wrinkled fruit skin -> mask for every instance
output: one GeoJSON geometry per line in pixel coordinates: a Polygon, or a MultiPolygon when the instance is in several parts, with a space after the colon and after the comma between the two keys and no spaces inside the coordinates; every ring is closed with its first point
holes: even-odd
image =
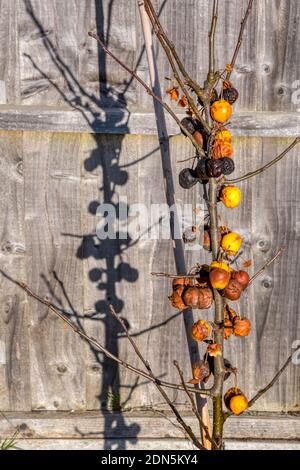
{"type": "Polygon", "coordinates": [[[189,380],[189,382],[187,383],[193,384],[197,384],[210,376],[210,369],[209,365],[207,361],[201,361],[192,365],[192,369],[193,379],[189,380]]]}
{"type": "MultiPolygon", "coordinates": [[[[181,122],[182,126],[191,134],[193,135],[196,132],[197,128],[197,123],[191,118],[185,117],[181,122]]],[[[185,135],[186,135],[183,130],[181,128],[181,132],[185,135]]]]}
{"type": "Polygon", "coordinates": [[[207,352],[209,356],[214,357],[221,356],[222,354],[222,352],[221,345],[217,343],[212,343],[214,344],[210,344],[207,348],[207,352]]]}
{"type": "Polygon", "coordinates": [[[196,287],[190,287],[184,292],[183,299],[185,304],[189,307],[193,309],[196,308],[198,308],[199,298],[199,289],[196,287]]]}
{"type": "Polygon", "coordinates": [[[239,94],[237,90],[233,87],[229,87],[231,88],[225,88],[223,92],[223,96],[225,100],[229,102],[231,105],[235,103],[237,100],[239,96],[239,94]]]}
{"type": "Polygon", "coordinates": [[[225,340],[229,339],[229,338],[233,333],[232,323],[229,319],[225,319],[227,320],[224,320],[224,338],[225,340]]]}
{"type": "Polygon", "coordinates": [[[233,387],[229,389],[228,390],[224,396],[224,401],[225,405],[229,411],[231,411],[230,404],[231,399],[235,396],[242,394],[242,392],[239,388],[233,387]]]}
{"type": "Polygon", "coordinates": [[[207,172],[206,169],[206,165],[207,159],[205,158],[201,158],[200,160],[199,158],[195,171],[198,178],[202,180],[207,180],[208,178],[207,172]]]}
{"type": "Polygon", "coordinates": [[[211,107],[211,116],[214,121],[221,123],[225,123],[232,116],[233,110],[231,105],[228,101],[224,100],[219,100],[215,102],[214,102],[212,106],[211,107]]]}
{"type": "Polygon", "coordinates": [[[198,308],[201,309],[209,309],[213,302],[213,293],[211,289],[209,288],[200,288],[199,291],[199,297],[198,308]]]}
{"type": "Polygon", "coordinates": [[[207,339],[210,334],[210,330],[211,330],[210,326],[207,322],[203,320],[199,320],[193,325],[192,330],[192,336],[195,341],[202,341],[206,339],[207,339]]]}
{"type": "Polygon", "coordinates": [[[213,293],[210,288],[200,287],[191,287],[186,290],[183,295],[184,304],[193,309],[208,309],[211,305],[213,301],[213,293]]]}
{"type": "Polygon", "coordinates": [[[187,307],[183,301],[181,296],[184,290],[184,287],[177,287],[177,289],[173,291],[172,295],[170,296],[169,297],[169,301],[170,300],[173,307],[179,310],[185,310],[187,307]]]}
{"type": "Polygon", "coordinates": [[[206,162],[206,173],[208,177],[212,177],[217,178],[221,176],[223,171],[223,159],[208,159],[206,162]]]}
{"type": "Polygon", "coordinates": [[[245,318],[241,318],[235,317],[233,321],[233,332],[235,336],[239,336],[244,337],[249,335],[251,331],[251,323],[249,319],[244,317],[245,318]]]}
{"type": "Polygon", "coordinates": [[[223,292],[223,295],[230,300],[234,301],[238,300],[241,296],[243,290],[241,285],[240,285],[238,281],[231,279],[229,282],[229,283],[223,292]]]}
{"type": "Polygon", "coordinates": [[[236,395],[231,398],[230,403],[230,409],[235,415],[239,415],[243,413],[248,407],[248,401],[244,394],[239,394],[241,395],[236,395]]]}
{"type": "Polygon", "coordinates": [[[235,166],[234,162],[232,159],[225,156],[223,157],[225,158],[221,158],[222,164],[222,173],[225,175],[229,175],[234,172],[235,166]]]}
{"type": "Polygon", "coordinates": [[[231,144],[232,142],[232,136],[229,130],[224,127],[223,127],[216,133],[215,138],[215,142],[227,143],[231,144]]]}
{"type": "Polygon", "coordinates": [[[241,285],[244,291],[248,286],[250,281],[250,279],[249,274],[245,271],[239,270],[241,271],[234,271],[232,274],[232,279],[237,280],[241,285]]]}
{"type": "Polygon", "coordinates": [[[216,140],[214,143],[212,154],[213,159],[217,159],[225,157],[231,157],[233,154],[233,148],[231,143],[229,142],[224,142],[216,140]]]}
{"type": "Polygon", "coordinates": [[[223,269],[217,268],[213,268],[210,272],[209,276],[210,282],[213,288],[220,290],[221,290],[225,289],[229,282],[231,277],[229,272],[223,269]]]}
{"type": "Polygon", "coordinates": [[[189,189],[194,186],[197,182],[198,181],[197,177],[195,173],[192,169],[184,168],[179,174],[179,183],[181,187],[185,189],[189,189]]]}

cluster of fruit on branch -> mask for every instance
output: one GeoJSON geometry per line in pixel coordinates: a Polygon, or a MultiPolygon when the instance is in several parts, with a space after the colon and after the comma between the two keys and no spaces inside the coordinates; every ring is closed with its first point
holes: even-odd
{"type": "MultiPolygon", "coordinates": [[[[195,384],[201,381],[207,382],[213,371],[214,358],[222,355],[222,345],[215,342],[214,335],[216,328],[222,328],[224,340],[228,340],[233,335],[239,337],[249,336],[251,324],[249,319],[238,314],[228,305],[227,301],[238,301],[250,282],[250,278],[247,272],[243,270],[234,270],[231,266],[233,260],[238,254],[243,242],[240,235],[226,227],[222,226],[217,228],[219,248],[218,257],[209,265],[198,266],[189,276],[177,277],[173,280],[173,292],[169,298],[173,307],[182,311],[189,308],[204,310],[209,309],[214,301],[214,289],[225,299],[224,318],[222,326],[216,325],[203,319],[198,320],[192,327],[192,336],[195,341],[201,341],[207,343],[207,348],[203,360],[193,366],[193,377],[189,382],[195,384]]],[[[205,153],[204,157],[197,155],[193,168],[184,168],[179,175],[179,183],[182,188],[189,189],[198,182],[206,184],[210,178],[219,178],[231,174],[234,170],[232,136],[230,132],[224,125],[231,118],[233,111],[232,105],[238,99],[238,91],[224,79],[220,98],[214,88],[210,104],[210,113],[214,124],[212,132],[208,135],[199,121],[193,117],[192,111],[188,109],[189,117],[184,118],[180,123],[203,149],[205,153]]],[[[248,400],[236,385],[225,393],[224,400],[226,407],[235,414],[240,414],[248,408],[248,400]]],[[[223,203],[225,207],[232,209],[240,204],[242,195],[240,190],[237,186],[222,184],[219,189],[218,200],[223,203]]],[[[211,252],[211,234],[209,225],[204,229],[203,248],[211,252]]],[[[194,226],[190,235],[184,234],[184,241],[187,242],[196,237],[196,229],[194,226]]],[[[224,359],[224,364],[229,376],[231,372],[237,373],[232,367],[228,360],[224,359]]],[[[183,102],[182,97],[179,104],[183,102]]]]}

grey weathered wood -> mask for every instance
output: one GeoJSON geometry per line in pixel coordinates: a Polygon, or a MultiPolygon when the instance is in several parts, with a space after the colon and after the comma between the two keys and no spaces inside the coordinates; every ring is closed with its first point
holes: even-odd
{"type": "MultiPolygon", "coordinates": [[[[56,107],[14,106],[0,105],[0,130],[12,130],[58,132],[117,134],[156,135],[157,131],[154,113],[150,112],[115,110],[117,109],[99,109],[96,116],[91,112],[85,109],[84,114],[80,111],[64,107],[56,107]]],[[[295,137],[299,135],[300,121],[300,113],[294,112],[281,113],[271,112],[264,112],[252,113],[242,112],[233,116],[228,126],[236,136],[270,137],[295,137]]],[[[179,135],[178,125],[166,114],[168,130],[169,135],[179,135]]],[[[185,114],[177,114],[180,119],[184,118],[185,114]]]]}
{"type": "MultiPolygon", "coordinates": [[[[19,427],[20,431],[20,438],[41,440],[46,439],[67,439],[74,440],[81,437],[87,439],[91,438],[102,439],[104,431],[106,439],[126,439],[130,441],[136,437],[136,430],[139,430],[138,436],[139,440],[154,439],[184,439],[181,430],[176,426],[169,423],[175,421],[170,411],[165,411],[166,417],[150,411],[145,410],[141,411],[103,414],[92,412],[79,413],[53,412],[7,413],[0,420],[0,439],[10,438],[14,428],[19,427]],[[123,422],[119,425],[107,430],[107,419],[120,423],[120,417],[123,422]]],[[[299,439],[300,429],[300,422],[299,417],[285,414],[267,413],[261,413],[256,416],[250,413],[239,417],[233,417],[226,422],[225,429],[225,438],[229,440],[240,440],[247,439],[267,441],[271,440],[280,441],[295,441],[299,439]]],[[[193,415],[183,412],[184,419],[192,428],[197,429],[197,421],[193,415]]]]}
{"type": "MultiPolygon", "coordinates": [[[[181,439],[170,439],[151,439],[134,441],[129,441],[120,439],[116,440],[90,439],[78,439],[74,440],[66,439],[57,440],[51,439],[34,439],[18,440],[16,445],[22,450],[93,450],[97,451],[110,449],[115,450],[160,450],[164,451],[173,450],[194,450],[192,444],[188,441],[181,439]]],[[[300,450],[300,443],[297,441],[250,441],[225,440],[225,450],[300,450]]],[[[99,457],[100,464],[101,462],[99,457]]]]}
{"type": "MultiPolygon", "coordinates": [[[[97,44],[85,34],[96,25],[105,32],[110,24],[110,47],[148,81],[147,67],[143,47],[135,2],[121,0],[117,2],[99,1],[97,15],[94,2],[71,0],[67,2],[32,0],[34,15],[26,12],[25,2],[1,0],[0,31],[0,101],[0,105],[1,153],[1,266],[13,276],[26,280],[39,294],[49,296],[59,303],[63,295],[51,272],[57,271],[76,310],[84,314],[83,327],[134,365],[138,362],[126,339],[120,338],[103,305],[106,300],[114,301],[129,322],[138,343],[152,364],[156,373],[174,381],[179,380],[171,362],[175,358],[183,365],[189,363],[181,316],[168,321],[176,311],[168,304],[170,281],[150,277],[150,271],[175,271],[170,240],[141,241],[121,252],[117,243],[101,245],[95,236],[97,203],[105,201],[117,204],[119,196],[128,196],[128,203],[160,203],[165,201],[152,101],[134,81],[130,84],[124,100],[116,95],[127,87],[128,74],[101,54],[99,71],[97,44]],[[110,269],[108,287],[104,269],[110,269]],[[115,91],[107,90],[105,79],[115,91]],[[21,168],[24,153],[24,176],[21,168]]],[[[245,197],[241,207],[233,212],[222,211],[224,221],[242,234],[247,243],[244,256],[253,260],[252,273],[267,260],[282,243],[286,245],[286,254],[242,297],[241,312],[250,316],[253,326],[252,335],[245,340],[234,338],[226,344],[226,355],[239,369],[238,383],[249,396],[268,382],[290,352],[293,340],[299,338],[298,302],[299,250],[298,192],[299,147],[276,167],[251,182],[240,183],[245,197]]],[[[106,391],[115,392],[128,407],[159,405],[160,399],[152,385],[142,383],[132,389],[136,379],[130,372],[114,369],[106,362],[110,387],[104,387],[101,362],[83,342],[34,301],[28,299],[8,281],[1,280],[0,410],[60,409],[93,410],[112,400],[106,391]]],[[[300,123],[299,105],[292,97],[299,75],[299,56],[295,52],[299,37],[299,1],[266,1],[256,2],[233,78],[241,94],[230,125],[235,139],[236,175],[243,174],[270,160],[291,142],[286,138],[299,135],[300,123]]],[[[163,6],[162,20],[191,72],[198,79],[203,78],[203,65],[207,63],[206,41],[210,10],[207,0],[172,1],[163,6]]],[[[217,63],[223,67],[230,59],[246,0],[226,0],[226,8],[222,8],[217,36],[217,63]]],[[[254,409],[267,411],[299,410],[299,370],[292,365],[274,388],[254,409]]],[[[193,149],[167,116],[175,174],[186,165],[175,162],[193,154],[193,149]]],[[[201,201],[197,188],[189,192],[181,190],[176,182],[177,201],[196,203],[201,201]]],[[[161,77],[171,74],[164,55],[160,50],[157,55],[161,77]]],[[[186,396],[170,391],[170,395],[177,403],[186,404],[186,396]]],[[[187,253],[188,266],[200,260],[198,255],[187,253]]],[[[255,432],[248,422],[243,431],[246,439],[255,432]]],[[[285,437],[282,423],[269,428],[285,437]]],[[[126,430],[125,418],[118,417],[117,428],[126,430]]],[[[106,429],[112,432],[115,423],[106,418],[106,429]]],[[[211,312],[197,312],[197,316],[211,318],[211,312]]],[[[261,416],[254,426],[266,426],[261,416]]],[[[290,434],[286,439],[300,437],[296,426],[295,435],[290,434]]],[[[210,259],[202,251],[200,262],[210,259]]],[[[70,312],[70,305],[62,299],[63,306],[70,312]]]]}
{"type": "MultiPolygon", "coordinates": [[[[48,296],[58,305],[72,312],[82,311],[83,298],[82,265],[75,255],[79,244],[77,236],[81,234],[80,213],[81,208],[80,153],[80,140],[78,136],[70,134],[57,135],[49,134],[27,133],[23,140],[24,169],[25,231],[27,254],[30,260],[26,267],[26,279],[29,285],[37,289],[42,296],[48,296]],[[62,283],[69,299],[67,299],[54,276],[54,271],[62,283]]],[[[84,345],[54,317],[42,306],[32,299],[28,299],[30,310],[30,328],[31,348],[30,371],[34,385],[32,389],[32,409],[85,409],[85,388],[84,345]]]]}
{"type": "MultiPolygon", "coordinates": [[[[30,361],[29,348],[28,321],[29,321],[28,312],[25,307],[24,294],[12,283],[0,274],[0,281],[0,357],[0,410],[29,410],[31,406],[30,378],[28,371],[30,361]]],[[[0,243],[1,248],[0,257],[1,269],[11,277],[24,276],[26,267],[26,244],[24,230],[24,195],[22,133],[18,132],[1,133],[0,144],[0,224],[1,228],[0,243]]]]}

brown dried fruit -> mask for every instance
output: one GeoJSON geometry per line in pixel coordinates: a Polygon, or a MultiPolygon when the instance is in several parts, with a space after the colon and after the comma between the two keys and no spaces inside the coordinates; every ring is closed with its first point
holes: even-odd
{"type": "Polygon", "coordinates": [[[228,319],[225,319],[224,322],[224,339],[227,340],[232,335],[233,331],[233,326],[232,322],[228,319]]]}
{"type": "Polygon", "coordinates": [[[251,323],[249,319],[245,317],[241,318],[235,317],[233,321],[233,327],[234,327],[233,331],[235,336],[243,336],[241,337],[247,336],[250,334],[251,328],[251,323]]]}
{"type": "Polygon", "coordinates": [[[191,308],[206,309],[210,307],[213,301],[213,294],[211,289],[203,287],[204,288],[198,287],[190,287],[184,292],[183,296],[183,300],[186,305],[191,308]]]}
{"type": "Polygon", "coordinates": [[[232,322],[237,315],[235,311],[227,304],[226,303],[224,310],[224,318],[225,320],[229,319],[232,322]]]}
{"type": "Polygon", "coordinates": [[[211,289],[207,287],[205,288],[199,288],[199,297],[198,308],[201,309],[209,309],[213,302],[213,293],[211,289]]]}
{"type": "Polygon", "coordinates": [[[239,299],[241,296],[243,289],[240,283],[237,281],[233,279],[232,278],[229,282],[229,283],[223,292],[223,295],[230,300],[234,301],[239,299]]]}
{"type": "Polygon", "coordinates": [[[179,287],[184,287],[186,285],[185,282],[186,281],[185,278],[174,278],[172,284],[173,290],[175,290],[179,287]]]}
{"type": "Polygon", "coordinates": [[[170,300],[173,307],[179,310],[183,310],[187,308],[187,307],[183,301],[182,298],[182,294],[184,291],[184,287],[177,287],[176,290],[175,289],[170,297],[169,295],[169,300],[170,300]]]}
{"type": "Polygon", "coordinates": [[[214,357],[221,356],[222,354],[221,345],[217,343],[211,343],[207,348],[207,352],[210,356],[214,357]]]}
{"type": "Polygon", "coordinates": [[[192,336],[195,341],[202,341],[208,338],[208,337],[210,333],[211,329],[210,325],[204,320],[199,320],[193,325],[192,330],[192,336]]]}
{"type": "Polygon", "coordinates": [[[210,376],[210,370],[209,365],[207,361],[200,361],[192,365],[192,370],[193,378],[187,383],[193,384],[197,384],[210,376]]]}

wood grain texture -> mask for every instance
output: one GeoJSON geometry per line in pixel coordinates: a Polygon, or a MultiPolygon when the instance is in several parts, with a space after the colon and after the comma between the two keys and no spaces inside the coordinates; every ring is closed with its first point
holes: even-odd
{"type": "MultiPolygon", "coordinates": [[[[112,420],[120,418],[120,413],[110,413],[88,412],[81,413],[51,412],[7,413],[0,420],[0,439],[10,438],[14,428],[19,427],[20,431],[20,438],[40,440],[47,439],[66,439],[73,440],[94,438],[92,439],[102,439],[104,431],[107,439],[126,439],[130,441],[136,437],[136,428],[139,428],[139,440],[153,439],[157,441],[160,437],[166,439],[177,439],[182,438],[182,432],[178,427],[169,424],[174,421],[172,414],[165,410],[165,417],[144,409],[143,411],[129,412],[122,413],[123,425],[117,426],[107,431],[106,427],[108,418],[112,420]]],[[[285,414],[260,413],[254,416],[249,413],[239,417],[233,417],[226,422],[225,431],[225,438],[231,440],[237,439],[241,440],[249,438],[262,441],[275,440],[294,441],[299,440],[300,432],[300,422],[299,417],[285,414]]],[[[187,424],[193,428],[197,428],[197,422],[194,416],[183,411],[182,414],[187,424]]]]}
{"type": "MultiPolygon", "coordinates": [[[[24,152],[24,164],[25,230],[28,258],[26,278],[29,285],[34,287],[42,296],[47,296],[73,316],[76,322],[76,311],[82,311],[83,298],[82,267],[76,256],[77,240],[73,236],[81,233],[80,213],[81,209],[80,152],[80,139],[75,135],[68,134],[58,135],[27,133],[23,140],[24,152]],[[67,296],[55,278],[54,272],[63,284],[67,296]]],[[[32,389],[32,409],[85,409],[84,345],[67,329],[41,305],[30,299],[30,320],[31,356],[30,371],[34,385],[32,389]]]]}
{"type": "MultiPolygon", "coordinates": [[[[94,29],[104,36],[112,50],[118,53],[129,66],[136,68],[144,79],[148,76],[140,26],[135,1],[119,0],[84,1],[72,0],[65,2],[50,0],[45,4],[40,0],[28,0],[11,3],[7,0],[1,0],[3,49],[1,75],[7,89],[7,102],[15,104],[21,100],[26,105],[53,105],[71,101],[74,106],[84,107],[87,103],[96,108],[124,107],[136,105],[148,111],[152,109],[152,102],[121,68],[97,50],[97,43],[87,36],[88,31],[94,29]],[[101,83],[99,95],[99,76],[101,83]]],[[[233,79],[241,94],[236,110],[241,111],[297,111],[299,107],[299,96],[297,102],[291,98],[299,86],[299,58],[294,52],[299,41],[300,29],[299,24],[300,6],[298,0],[263,0],[255,4],[245,34],[245,40],[241,49],[233,79]]],[[[210,21],[211,7],[207,0],[172,0],[167,2],[158,0],[156,4],[164,27],[174,42],[190,73],[198,80],[203,80],[205,67],[207,63],[207,33],[210,21]]],[[[226,0],[226,8],[221,8],[216,40],[217,48],[217,65],[222,69],[230,60],[238,34],[240,22],[247,6],[247,0],[226,0]]],[[[164,53],[155,45],[161,77],[172,75],[164,53]]],[[[163,87],[169,85],[165,80],[163,87]]]]}
{"type": "MultiPolygon", "coordinates": [[[[0,410],[29,410],[31,406],[30,377],[28,371],[30,360],[29,352],[28,313],[25,307],[25,301],[24,294],[12,283],[1,274],[0,279],[1,292],[0,299],[0,307],[1,311],[0,322],[0,410]]],[[[0,259],[1,269],[7,274],[13,278],[24,276],[26,267],[26,245],[24,229],[24,193],[22,133],[9,132],[1,133],[0,144],[0,224],[1,228],[0,245],[0,259]]]]}
{"type": "MultiPolygon", "coordinates": [[[[96,451],[109,449],[116,450],[145,450],[151,451],[159,450],[163,451],[178,450],[182,450],[189,451],[194,450],[191,443],[182,439],[152,439],[133,441],[128,441],[124,439],[111,440],[95,439],[78,439],[74,440],[66,439],[51,440],[47,439],[27,439],[25,440],[19,439],[17,445],[20,450],[92,450],[96,451]]],[[[277,441],[273,440],[263,441],[250,440],[245,441],[229,440],[225,440],[225,450],[300,450],[300,445],[298,441],[277,441]]]]}
{"type": "Polygon", "coordinates": [[[21,69],[19,52],[20,42],[19,44],[18,24],[20,20],[19,15],[20,1],[11,2],[8,0],[1,0],[0,5],[1,16],[0,21],[0,45],[1,49],[0,64],[0,80],[2,92],[1,103],[20,104],[20,91],[21,69]]]}
{"type": "MultiPolygon", "coordinates": [[[[34,0],[30,2],[0,0],[1,14],[0,101],[1,142],[0,146],[1,212],[1,264],[12,276],[25,279],[34,290],[61,305],[91,334],[98,337],[113,351],[133,364],[138,365],[136,357],[107,312],[107,303],[112,302],[129,323],[130,329],[158,376],[178,381],[172,362],[176,358],[182,366],[189,362],[182,320],[169,305],[170,281],[150,277],[150,271],[175,271],[170,240],[128,240],[100,242],[95,235],[97,221],[96,210],[100,202],[114,203],[119,215],[121,197],[127,197],[127,203],[161,203],[165,201],[152,101],[121,69],[97,50],[97,44],[85,35],[90,28],[109,35],[109,46],[147,81],[148,76],[136,3],[123,0],[84,1],[34,0]],[[54,270],[63,282],[72,307],[52,274],[54,270]]],[[[286,247],[284,256],[247,291],[241,303],[241,311],[252,319],[253,331],[246,341],[235,338],[226,344],[226,356],[239,368],[239,384],[249,396],[268,382],[291,351],[293,341],[299,338],[297,278],[299,274],[299,192],[298,188],[299,152],[297,148],[276,167],[254,180],[240,184],[244,194],[243,204],[234,212],[221,211],[224,222],[244,236],[245,256],[253,261],[252,273],[263,264],[283,243],[286,247]]],[[[121,405],[131,408],[161,404],[155,388],[99,356],[34,301],[29,301],[7,281],[1,280],[0,407],[4,410],[97,410],[121,405]]],[[[299,135],[299,103],[291,97],[297,86],[300,59],[294,52],[299,41],[300,5],[296,0],[263,0],[256,3],[247,31],[233,80],[241,94],[231,126],[235,139],[236,176],[268,162],[290,143],[289,137],[299,135]]],[[[207,0],[159,1],[155,2],[161,11],[161,18],[193,76],[203,79],[203,66],[207,61],[205,44],[210,10],[207,0]]],[[[299,411],[299,368],[292,365],[274,388],[254,407],[257,411],[299,411]]],[[[218,62],[222,67],[229,61],[247,1],[226,0],[226,8],[221,9],[217,36],[218,62]]],[[[168,119],[171,142],[171,153],[175,174],[186,165],[175,162],[193,154],[193,149],[168,119]]],[[[176,182],[176,197],[179,203],[201,203],[199,188],[184,192],[176,182]]],[[[156,50],[161,77],[171,74],[162,51],[156,50]]],[[[106,419],[108,434],[115,426],[126,428],[122,415],[117,421],[106,419]]],[[[199,255],[191,252],[186,255],[189,267],[199,261],[199,255]]],[[[187,404],[185,396],[169,392],[175,403],[187,404]]],[[[196,317],[211,317],[211,312],[197,312],[196,317]]],[[[201,251],[201,263],[209,258],[201,251]]],[[[136,437],[140,429],[133,428],[136,437]]]]}
{"type": "MultiPolygon", "coordinates": [[[[50,132],[64,132],[106,134],[157,135],[155,116],[153,112],[130,111],[123,109],[101,109],[95,116],[95,112],[70,109],[70,107],[56,107],[16,106],[0,105],[0,129],[7,130],[39,131],[50,132]]],[[[300,114],[296,112],[283,113],[269,112],[252,113],[242,112],[233,116],[228,126],[234,135],[241,136],[266,137],[295,137],[299,136],[300,120],[300,114]]],[[[171,117],[166,116],[168,135],[180,135],[178,127],[171,117]]],[[[178,114],[178,119],[183,119],[186,114],[178,114]]]]}

